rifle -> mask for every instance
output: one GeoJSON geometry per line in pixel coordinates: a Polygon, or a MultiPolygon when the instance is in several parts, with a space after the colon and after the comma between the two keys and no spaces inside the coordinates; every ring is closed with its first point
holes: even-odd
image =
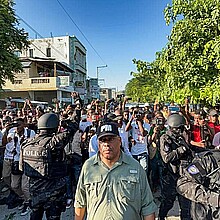
{"type": "Polygon", "coordinates": [[[186,148],[187,158],[186,156],[187,163],[191,163],[192,160],[194,156],[194,152],[193,151],[190,147],[186,142],[184,138],[185,137],[183,137],[179,134],[177,134],[173,132],[172,131],[170,135],[169,133],[169,136],[173,142],[175,144],[179,147],[183,146],[184,147],[186,148]]]}

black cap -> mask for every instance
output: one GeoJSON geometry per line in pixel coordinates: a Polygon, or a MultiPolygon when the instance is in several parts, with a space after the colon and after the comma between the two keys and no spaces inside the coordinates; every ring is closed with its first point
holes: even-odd
{"type": "Polygon", "coordinates": [[[118,122],[117,121],[122,119],[124,117],[121,115],[115,115],[114,113],[110,113],[107,115],[107,119],[109,119],[109,120],[114,122],[114,121],[118,122]]]}
{"type": "Polygon", "coordinates": [[[108,123],[105,123],[98,127],[97,134],[98,139],[102,138],[100,137],[109,136],[119,136],[119,134],[118,127],[116,123],[106,122],[108,123]]]}

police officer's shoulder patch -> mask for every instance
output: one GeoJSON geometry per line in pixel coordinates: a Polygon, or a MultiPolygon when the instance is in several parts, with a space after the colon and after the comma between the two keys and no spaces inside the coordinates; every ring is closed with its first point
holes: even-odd
{"type": "Polygon", "coordinates": [[[170,150],[169,146],[166,144],[165,143],[164,150],[165,152],[169,152],[170,150]]]}
{"type": "Polygon", "coordinates": [[[192,175],[195,175],[199,173],[200,172],[198,168],[197,168],[195,164],[190,165],[187,169],[188,173],[192,175]]]}
{"type": "Polygon", "coordinates": [[[187,172],[191,175],[198,175],[202,178],[206,176],[207,175],[206,170],[203,166],[201,162],[201,160],[195,160],[194,162],[187,167],[187,172]]]}

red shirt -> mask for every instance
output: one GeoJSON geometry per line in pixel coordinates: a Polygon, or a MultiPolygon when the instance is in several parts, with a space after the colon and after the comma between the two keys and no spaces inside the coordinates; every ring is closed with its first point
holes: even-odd
{"type": "Polygon", "coordinates": [[[219,124],[217,125],[213,124],[215,123],[209,122],[208,121],[208,126],[209,124],[210,128],[214,128],[215,134],[219,132],[220,132],[220,125],[219,124]]]}
{"type": "Polygon", "coordinates": [[[201,137],[200,126],[196,125],[192,125],[192,138],[191,136],[192,141],[199,142],[203,141],[201,139],[201,137]]]}

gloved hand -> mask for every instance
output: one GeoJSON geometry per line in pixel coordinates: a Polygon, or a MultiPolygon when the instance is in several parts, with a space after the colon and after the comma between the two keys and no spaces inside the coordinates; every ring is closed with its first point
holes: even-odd
{"type": "Polygon", "coordinates": [[[179,154],[184,154],[187,150],[185,146],[181,146],[176,149],[176,150],[178,153],[179,154]]]}

